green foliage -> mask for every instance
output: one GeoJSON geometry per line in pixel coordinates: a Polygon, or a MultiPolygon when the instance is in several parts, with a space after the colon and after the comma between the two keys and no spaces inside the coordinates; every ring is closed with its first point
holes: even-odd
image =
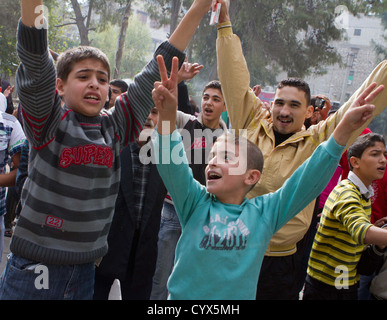
{"type": "Polygon", "coordinates": [[[121,23],[122,16],[122,12],[128,0],[89,0],[89,6],[92,1],[93,10],[93,14],[99,15],[98,19],[93,21],[90,27],[96,31],[97,33],[105,30],[110,24],[117,25],[121,23]],[[119,6],[117,10],[117,5],[119,6]]]}
{"type": "Polygon", "coordinates": [[[78,41],[68,36],[71,34],[71,26],[63,26],[59,27],[63,21],[62,20],[63,15],[67,13],[64,8],[59,5],[60,1],[51,1],[50,5],[45,2],[49,10],[48,15],[48,20],[49,26],[48,30],[49,46],[52,50],[59,53],[77,45],[78,45],[78,41]]]}
{"type": "MultiPolygon", "coordinates": [[[[335,27],[335,9],[340,5],[344,5],[354,14],[368,10],[375,10],[377,6],[383,5],[381,1],[373,1],[373,6],[369,5],[369,1],[357,0],[335,0],[331,1],[319,0],[240,0],[231,2],[230,13],[234,31],[240,38],[251,76],[251,85],[259,84],[268,85],[276,85],[276,78],[280,71],[284,71],[290,76],[305,77],[311,74],[322,74],[326,72],[326,66],[341,62],[341,56],[329,45],[333,41],[342,39],[342,32],[335,27]]],[[[216,68],[216,28],[209,25],[209,16],[204,18],[190,45],[193,60],[206,66],[199,76],[201,82],[211,79],[214,75],[214,68],[216,68]]],[[[160,24],[165,23],[165,16],[169,11],[170,0],[146,0],[154,18],[161,15],[160,24]]],[[[186,11],[193,0],[187,0],[182,2],[186,11]]]]}
{"type": "Polygon", "coordinates": [[[20,6],[19,1],[9,0],[2,0],[2,8],[0,11],[0,22],[1,20],[0,29],[0,76],[8,77],[14,73],[19,63],[15,48],[16,48],[16,32],[18,20],[20,16],[20,6]]]}
{"type": "MultiPolygon", "coordinates": [[[[128,31],[126,37],[125,44],[120,71],[120,78],[133,78],[146,64],[151,57],[146,54],[152,50],[152,41],[149,29],[140,22],[137,17],[132,16],[129,18],[128,31]]],[[[94,46],[99,48],[108,56],[110,63],[112,69],[115,64],[115,56],[119,31],[119,27],[111,24],[108,24],[103,32],[95,33],[91,36],[94,46]]]]}

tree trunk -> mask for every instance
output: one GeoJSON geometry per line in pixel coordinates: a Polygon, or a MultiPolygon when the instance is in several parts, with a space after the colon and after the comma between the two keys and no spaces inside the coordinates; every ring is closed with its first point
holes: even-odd
{"type": "Polygon", "coordinates": [[[182,0],[171,0],[171,13],[170,30],[170,34],[172,34],[176,28],[178,24],[179,14],[181,10],[182,2],[182,0]]]}
{"type": "Polygon", "coordinates": [[[77,28],[78,26],[79,33],[80,35],[81,45],[87,46],[91,44],[90,43],[88,36],[88,30],[84,23],[85,17],[83,17],[80,6],[77,0],[71,0],[71,1],[74,11],[76,18],[75,17],[77,28]]]}
{"type": "Polygon", "coordinates": [[[122,20],[121,26],[118,38],[118,42],[117,49],[115,57],[115,65],[113,77],[115,78],[119,78],[120,69],[123,51],[125,43],[126,34],[128,26],[128,22],[130,14],[131,6],[131,0],[127,0],[127,2],[122,20]]]}
{"type": "Polygon", "coordinates": [[[86,26],[87,30],[89,30],[91,21],[91,17],[94,3],[94,0],[90,0],[89,3],[88,16],[87,14],[86,26]]]}

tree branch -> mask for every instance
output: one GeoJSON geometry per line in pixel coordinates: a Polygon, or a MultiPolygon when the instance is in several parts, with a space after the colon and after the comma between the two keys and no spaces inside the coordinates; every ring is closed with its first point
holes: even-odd
{"type": "Polygon", "coordinates": [[[53,26],[58,28],[59,27],[63,27],[69,25],[73,25],[77,23],[75,22],[68,22],[70,23],[66,23],[59,25],[54,25],[56,26],[53,26]]]}

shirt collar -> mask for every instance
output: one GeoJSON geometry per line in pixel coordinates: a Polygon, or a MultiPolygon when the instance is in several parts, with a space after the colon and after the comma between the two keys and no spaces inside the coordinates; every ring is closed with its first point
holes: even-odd
{"type": "Polygon", "coordinates": [[[371,198],[374,194],[373,188],[370,186],[367,188],[357,175],[352,171],[350,171],[348,175],[348,179],[352,181],[359,189],[361,194],[367,198],[371,198]]]}

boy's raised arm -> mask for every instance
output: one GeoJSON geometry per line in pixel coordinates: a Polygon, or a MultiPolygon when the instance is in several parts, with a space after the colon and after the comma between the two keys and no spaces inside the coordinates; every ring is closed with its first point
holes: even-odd
{"type": "Polygon", "coordinates": [[[30,142],[32,147],[37,147],[45,144],[53,137],[49,134],[43,135],[43,131],[52,133],[54,128],[59,122],[61,117],[59,112],[61,105],[60,97],[56,92],[56,82],[57,80],[55,66],[49,53],[48,48],[48,31],[47,26],[44,22],[43,7],[43,0],[21,0],[21,18],[18,26],[16,51],[20,60],[20,64],[16,74],[16,88],[25,121],[24,131],[30,142]]]}
{"type": "Polygon", "coordinates": [[[179,50],[184,51],[188,45],[190,41],[201,21],[203,17],[216,2],[216,0],[195,0],[186,14],[181,21],[176,29],[170,37],[169,42],[173,45],[179,50]]]}
{"type": "Polygon", "coordinates": [[[22,0],[21,3],[21,20],[24,25],[30,27],[35,26],[36,19],[37,19],[40,14],[40,9],[36,14],[35,11],[38,6],[42,6],[43,2],[42,0],[22,0]]]}

